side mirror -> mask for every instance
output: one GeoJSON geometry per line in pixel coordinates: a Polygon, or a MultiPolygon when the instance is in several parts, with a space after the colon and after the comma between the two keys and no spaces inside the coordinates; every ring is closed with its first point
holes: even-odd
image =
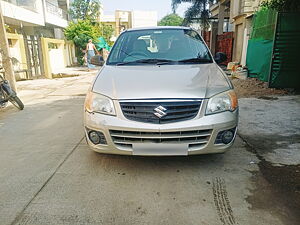
{"type": "Polygon", "coordinates": [[[98,55],[94,55],[96,56],[91,57],[90,62],[91,64],[99,66],[103,66],[105,62],[102,56],[98,55]]]}
{"type": "Polygon", "coordinates": [[[215,60],[217,64],[219,64],[226,61],[227,59],[227,57],[225,53],[221,52],[217,52],[215,56],[215,60]]]}

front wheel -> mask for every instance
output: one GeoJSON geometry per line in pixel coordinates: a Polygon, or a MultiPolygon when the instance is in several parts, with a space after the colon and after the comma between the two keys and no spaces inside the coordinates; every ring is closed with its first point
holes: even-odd
{"type": "Polygon", "coordinates": [[[24,108],[24,104],[22,102],[19,98],[20,97],[15,96],[10,98],[9,97],[9,101],[16,107],[21,110],[25,109],[24,108]]]}

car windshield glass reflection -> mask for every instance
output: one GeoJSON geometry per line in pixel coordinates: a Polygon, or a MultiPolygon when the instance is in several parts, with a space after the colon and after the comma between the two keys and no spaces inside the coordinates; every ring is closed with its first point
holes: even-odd
{"type": "Polygon", "coordinates": [[[212,59],[206,46],[203,42],[198,33],[192,30],[176,29],[161,29],[163,30],[154,29],[152,30],[144,30],[124,32],[120,37],[112,50],[108,59],[107,64],[116,65],[126,65],[149,64],[168,64],[191,63],[212,63],[212,59]]]}

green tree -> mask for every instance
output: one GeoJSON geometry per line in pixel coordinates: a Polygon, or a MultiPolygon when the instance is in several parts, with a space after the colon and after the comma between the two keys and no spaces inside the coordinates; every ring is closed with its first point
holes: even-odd
{"type": "Polygon", "coordinates": [[[183,21],[183,18],[178,15],[174,13],[172,14],[167,15],[160,20],[158,24],[160,26],[178,26],[182,25],[183,21]]]}
{"type": "Polygon", "coordinates": [[[281,12],[290,12],[294,11],[299,12],[300,10],[300,1],[298,0],[270,0],[262,2],[261,6],[264,7],[274,9],[281,12]]]}
{"type": "Polygon", "coordinates": [[[100,4],[99,0],[75,0],[71,5],[69,12],[73,20],[64,31],[66,38],[73,41],[76,47],[76,54],[79,64],[83,64],[83,57],[85,49],[89,39],[92,39],[94,43],[97,43],[100,36],[104,37],[109,44],[111,44],[110,39],[114,31],[112,27],[98,22],[100,15],[100,4]]]}
{"type": "Polygon", "coordinates": [[[174,13],[175,12],[178,5],[182,3],[191,3],[191,5],[187,10],[185,13],[185,17],[183,23],[185,25],[187,25],[194,21],[200,22],[202,27],[205,29],[207,29],[209,25],[209,20],[208,20],[210,15],[209,10],[209,3],[211,2],[215,2],[215,0],[172,0],[172,5],[174,13]]]}
{"type": "Polygon", "coordinates": [[[69,13],[72,19],[75,20],[88,20],[94,22],[98,20],[100,15],[100,4],[99,0],[74,0],[72,4],[71,2],[69,13]]]}
{"type": "Polygon", "coordinates": [[[97,41],[97,39],[100,35],[99,31],[90,21],[86,20],[79,20],[76,22],[71,22],[64,32],[67,39],[73,41],[75,45],[81,48],[85,48],[86,45],[89,39],[93,39],[93,41],[97,41]]]}
{"type": "Polygon", "coordinates": [[[72,40],[76,46],[76,54],[79,64],[83,65],[83,54],[84,56],[83,50],[85,50],[87,44],[89,39],[93,39],[94,42],[97,42],[97,39],[100,35],[99,29],[88,20],[79,20],[76,22],[71,22],[68,27],[64,30],[64,33],[67,39],[68,40],[72,40]]]}
{"type": "Polygon", "coordinates": [[[10,26],[6,24],[4,25],[5,27],[6,32],[10,33],[11,31],[12,33],[10,26]]]}
{"type": "Polygon", "coordinates": [[[98,26],[99,32],[102,37],[104,37],[104,38],[109,45],[112,46],[113,44],[112,40],[111,42],[110,40],[114,32],[114,30],[112,26],[104,24],[105,23],[100,23],[98,26]]]}

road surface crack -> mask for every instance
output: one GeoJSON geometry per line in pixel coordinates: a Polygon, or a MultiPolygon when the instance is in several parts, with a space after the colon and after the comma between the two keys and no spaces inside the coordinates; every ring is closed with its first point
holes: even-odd
{"type": "Polygon", "coordinates": [[[29,201],[23,208],[19,214],[18,212],[18,214],[14,220],[11,224],[11,225],[15,225],[20,220],[23,215],[23,214],[29,206],[39,194],[46,186],[54,176],[61,167],[72,154],[78,147],[83,140],[84,138],[83,136],[80,140],[72,149],[66,156],[62,162],[60,163],[49,177],[43,184],[40,188],[29,201]]]}

